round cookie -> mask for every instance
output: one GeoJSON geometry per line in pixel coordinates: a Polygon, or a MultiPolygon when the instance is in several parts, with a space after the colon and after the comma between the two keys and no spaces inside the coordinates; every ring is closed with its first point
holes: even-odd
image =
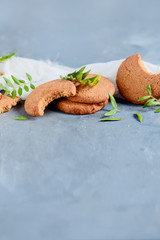
{"type": "Polygon", "coordinates": [[[70,101],[67,99],[61,99],[63,100],[59,100],[57,104],[57,108],[62,111],[66,113],[81,115],[85,114],[89,114],[94,113],[100,110],[107,105],[108,101],[107,99],[105,102],[104,102],[92,104],[80,103],[70,101]]]}
{"type": "MultiPolygon", "coordinates": [[[[67,99],[74,102],[87,103],[92,103],[90,104],[103,102],[108,99],[109,99],[109,97],[108,92],[109,92],[113,95],[115,92],[115,88],[112,82],[108,79],[102,76],[101,77],[101,78],[97,85],[93,86],[85,85],[80,85],[76,87],[76,95],[72,97],[68,97],[67,99]]],[[[95,74],[90,74],[86,77],[89,78],[91,78],[97,75],[95,74]]]]}
{"type": "Polygon", "coordinates": [[[116,81],[120,94],[127,100],[135,104],[141,104],[145,103],[137,101],[142,97],[149,94],[147,92],[147,87],[149,83],[151,86],[152,91],[152,95],[157,98],[160,98],[160,74],[155,74],[148,72],[144,66],[144,65],[139,54],[136,54],[129,57],[124,61],[123,61],[118,70],[117,74],[116,81]]]}
{"type": "Polygon", "coordinates": [[[63,79],[59,79],[51,81],[50,81],[43,84],[35,88],[28,96],[25,102],[24,106],[25,110],[29,115],[34,116],[41,116],[44,114],[44,110],[47,105],[54,100],[63,97],[74,96],[76,93],[76,88],[74,84],[70,81],[63,79]]]}

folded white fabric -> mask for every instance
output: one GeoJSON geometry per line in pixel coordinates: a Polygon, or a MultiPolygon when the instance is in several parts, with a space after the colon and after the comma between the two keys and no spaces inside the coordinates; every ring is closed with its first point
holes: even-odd
{"type": "MultiPolygon", "coordinates": [[[[0,83],[1,83],[5,86],[7,86],[3,78],[4,77],[5,77],[11,80],[14,86],[17,87],[17,86],[13,81],[11,77],[11,75],[12,75],[19,79],[24,80],[28,83],[29,81],[26,76],[26,72],[32,76],[33,82],[34,85],[37,86],[41,84],[51,80],[58,79],[60,75],[64,76],[68,74],[69,72],[73,72],[75,70],[74,68],[66,67],[50,61],[40,61],[26,58],[16,57],[12,57],[12,58],[4,62],[0,63],[0,70],[4,75],[0,77],[0,83]]],[[[121,60],[119,60],[103,63],[98,63],[90,64],[86,65],[86,70],[87,70],[91,69],[91,73],[101,74],[102,75],[108,78],[112,81],[116,88],[116,96],[119,96],[118,90],[116,84],[116,77],[118,69],[123,60],[122,58],[121,60]]],[[[143,62],[146,68],[149,72],[156,73],[154,74],[160,73],[160,66],[154,65],[147,62],[143,62]]],[[[23,91],[22,98],[24,101],[28,95],[32,90],[30,88],[29,92],[23,91]]],[[[81,67],[78,67],[77,70],[81,67]]]]}

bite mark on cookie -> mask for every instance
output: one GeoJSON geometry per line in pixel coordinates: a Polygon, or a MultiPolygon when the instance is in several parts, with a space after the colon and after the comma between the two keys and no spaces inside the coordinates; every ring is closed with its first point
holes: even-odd
{"type": "Polygon", "coordinates": [[[25,110],[29,115],[34,116],[42,116],[46,107],[48,104],[56,99],[63,97],[65,97],[74,96],[76,93],[76,88],[74,84],[70,81],[63,79],[58,79],[56,80],[50,81],[39,86],[32,91],[28,96],[24,104],[25,110]]]}
{"type": "Polygon", "coordinates": [[[135,54],[125,59],[127,60],[123,61],[118,70],[117,74],[116,81],[120,94],[127,100],[135,104],[144,104],[144,102],[139,102],[138,100],[142,97],[149,94],[147,92],[147,88],[148,84],[150,84],[152,89],[152,95],[156,98],[160,98],[160,74],[155,74],[148,72],[143,63],[140,55],[139,54],[135,54]]]}

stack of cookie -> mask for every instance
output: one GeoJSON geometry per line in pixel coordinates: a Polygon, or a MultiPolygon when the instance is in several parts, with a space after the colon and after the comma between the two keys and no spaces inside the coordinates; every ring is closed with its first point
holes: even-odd
{"type": "MultiPolygon", "coordinates": [[[[43,116],[45,108],[48,104],[56,99],[59,99],[56,105],[58,109],[66,113],[75,114],[90,114],[96,112],[100,110],[107,105],[109,97],[108,93],[114,94],[115,90],[114,86],[110,80],[102,76],[98,83],[94,86],[78,84],[66,79],[59,79],[48,82],[41,85],[36,88],[30,93],[25,102],[25,110],[29,115],[34,116],[43,116]]],[[[94,77],[98,75],[93,74],[89,74],[85,79],[94,77]]]]}
{"type": "MultiPolygon", "coordinates": [[[[108,92],[109,92],[113,95],[115,91],[115,90],[114,86],[110,80],[102,76],[98,84],[94,86],[84,85],[80,85],[76,87],[76,95],[74,96],[69,97],[65,98],[59,100],[57,104],[57,108],[62,111],[67,113],[74,114],[90,114],[96,112],[100,110],[107,105],[109,97],[108,92]]],[[[91,78],[97,76],[94,74],[89,74],[86,78],[91,78]]]]}

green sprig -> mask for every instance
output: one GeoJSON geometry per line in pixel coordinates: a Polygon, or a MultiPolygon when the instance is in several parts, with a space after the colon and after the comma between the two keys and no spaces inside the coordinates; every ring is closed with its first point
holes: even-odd
{"type": "Polygon", "coordinates": [[[9,59],[17,53],[19,51],[16,51],[6,56],[0,57],[0,62],[3,62],[9,59]]]}
{"type": "Polygon", "coordinates": [[[97,75],[91,78],[86,78],[90,72],[92,70],[86,71],[88,72],[83,72],[86,67],[85,66],[83,67],[77,71],[72,72],[74,73],[69,73],[68,75],[64,77],[60,75],[60,78],[63,79],[69,80],[74,82],[78,82],[82,84],[82,85],[86,85],[95,86],[97,83],[98,85],[98,83],[101,78],[101,74],[98,75],[100,76],[97,75]]]}
{"type": "MultiPolygon", "coordinates": [[[[111,110],[104,114],[105,117],[109,117],[115,115],[117,111],[121,111],[117,108],[117,104],[115,99],[111,93],[108,93],[109,95],[110,100],[111,104],[114,109],[111,110]]],[[[99,121],[118,121],[122,119],[123,118],[105,118],[104,120],[104,118],[99,121]]]]}
{"type": "Polygon", "coordinates": [[[105,116],[109,117],[107,116],[112,116],[116,114],[117,111],[121,111],[117,108],[117,104],[115,99],[111,93],[108,93],[110,98],[111,104],[112,105],[114,109],[109,111],[103,115],[105,116]]]}
{"type": "MultiPolygon", "coordinates": [[[[147,89],[147,91],[148,95],[142,97],[137,101],[140,101],[138,102],[147,100],[146,103],[141,107],[145,108],[151,106],[155,106],[160,105],[160,100],[152,96],[152,90],[150,84],[148,84],[147,89]]],[[[160,112],[160,108],[158,108],[155,112],[155,113],[159,113],[160,112]]]]}
{"type": "Polygon", "coordinates": [[[15,99],[18,94],[21,98],[22,92],[23,94],[23,89],[27,92],[29,91],[29,87],[32,89],[35,89],[35,87],[32,81],[32,77],[27,72],[26,75],[29,81],[28,83],[24,80],[20,80],[14,76],[12,74],[11,77],[13,81],[17,86],[18,87],[14,87],[14,86],[10,79],[9,79],[5,77],[2,78],[5,80],[5,81],[8,87],[12,88],[12,90],[9,89],[2,84],[0,84],[0,88],[1,88],[5,91],[4,95],[6,95],[11,94],[13,99],[15,99]],[[29,83],[29,86],[26,86],[28,85],[29,83]]]}

